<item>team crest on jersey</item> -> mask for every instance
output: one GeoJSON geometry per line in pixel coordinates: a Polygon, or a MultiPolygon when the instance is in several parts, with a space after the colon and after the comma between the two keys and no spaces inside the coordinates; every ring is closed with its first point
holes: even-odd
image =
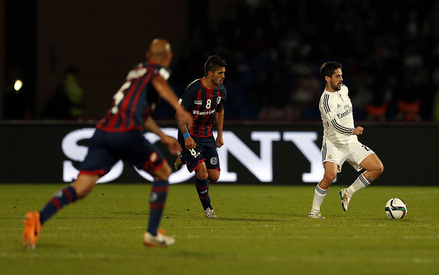
{"type": "Polygon", "coordinates": [[[328,159],[332,159],[332,155],[330,153],[328,156],[328,159]]]}
{"type": "Polygon", "coordinates": [[[202,105],[202,100],[194,100],[194,104],[197,105],[202,105]]]}
{"type": "Polygon", "coordinates": [[[216,157],[212,157],[210,160],[210,164],[213,165],[217,165],[218,163],[218,158],[216,157]]]}
{"type": "Polygon", "coordinates": [[[216,101],[218,106],[219,102],[220,104],[221,98],[221,97],[217,97],[216,101]]]}

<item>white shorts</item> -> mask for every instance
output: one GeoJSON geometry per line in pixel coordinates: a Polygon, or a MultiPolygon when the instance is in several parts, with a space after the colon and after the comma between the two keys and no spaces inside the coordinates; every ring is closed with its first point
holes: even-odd
{"type": "Polygon", "coordinates": [[[361,171],[363,168],[360,164],[366,157],[374,153],[374,151],[357,141],[353,142],[343,145],[335,145],[326,139],[326,143],[324,143],[321,150],[322,156],[322,163],[329,162],[335,162],[338,166],[338,173],[341,172],[342,165],[346,161],[354,167],[357,171],[361,171]]]}

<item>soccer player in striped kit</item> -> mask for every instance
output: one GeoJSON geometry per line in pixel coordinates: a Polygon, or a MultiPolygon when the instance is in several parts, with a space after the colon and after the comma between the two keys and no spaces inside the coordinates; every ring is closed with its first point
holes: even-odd
{"type": "Polygon", "coordinates": [[[208,181],[214,182],[218,180],[220,175],[220,165],[217,150],[224,144],[223,137],[224,107],[226,99],[226,89],[223,84],[225,78],[226,62],[217,55],[209,56],[204,66],[204,78],[197,79],[188,85],[179,101],[182,106],[193,114],[193,126],[191,127],[177,117],[176,120],[179,128],[178,135],[178,139],[184,150],[179,154],[174,167],[179,170],[184,162],[190,172],[196,171],[196,187],[198,195],[204,210],[204,216],[208,218],[215,218],[217,217],[211,204],[208,181]],[[212,133],[212,127],[215,122],[218,134],[215,140],[212,133]]]}
{"type": "Polygon", "coordinates": [[[182,148],[177,140],[164,134],[150,116],[154,110],[159,96],[166,100],[176,111],[176,115],[181,121],[190,125],[192,124],[192,115],[178,104],[178,99],[167,82],[169,75],[167,68],[172,59],[172,51],[169,43],[163,39],[153,39],[146,54],[147,61],[139,64],[129,72],[123,85],[113,97],[113,103],[106,115],[96,126],[96,130],[90,141],[88,153],[80,168],[78,178],[70,185],[58,191],[50,201],[38,212],[27,212],[25,222],[25,228],[23,236],[24,245],[30,250],[34,249],[40,233],[41,227],[46,221],[64,207],[78,199],[83,198],[91,192],[99,178],[109,172],[114,164],[121,159],[130,164],[151,174],[154,178],[150,198],[150,214],[146,232],[144,233],[143,242],[146,246],[160,246],[165,247],[173,244],[175,240],[171,237],[165,235],[163,231],[158,230],[165,204],[169,185],[168,178],[172,171],[160,150],[144,138],[143,133],[144,128],[158,135],[171,152],[175,154],[182,148]]]}
{"type": "Polygon", "coordinates": [[[320,207],[325,197],[329,187],[336,177],[337,173],[341,172],[342,165],[346,161],[350,164],[359,172],[364,169],[366,170],[347,188],[341,189],[339,193],[343,210],[347,211],[350,200],[355,192],[368,186],[381,175],[384,169],[383,164],[375,153],[369,148],[359,142],[357,136],[363,134],[363,127],[359,126],[355,127],[354,124],[352,104],[348,94],[348,88],[343,85],[342,66],[339,62],[325,62],[321,68],[320,73],[325,83],[325,89],[320,99],[319,107],[323,124],[322,160],[325,170],[323,179],[316,186],[311,210],[308,215],[309,218],[324,218],[320,212],[320,207]]]}

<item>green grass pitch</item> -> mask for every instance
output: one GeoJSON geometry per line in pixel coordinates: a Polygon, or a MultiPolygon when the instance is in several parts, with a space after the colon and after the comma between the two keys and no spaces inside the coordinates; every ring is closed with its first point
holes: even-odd
{"type": "Polygon", "coordinates": [[[168,233],[176,238],[175,246],[167,248],[145,248],[141,241],[147,222],[151,184],[110,184],[98,185],[88,197],[65,208],[44,225],[35,251],[26,251],[22,245],[23,217],[28,210],[39,210],[62,185],[0,184],[0,274],[225,274],[437,274],[439,259],[439,212],[436,206],[439,196],[439,187],[429,187],[371,186],[355,194],[350,204],[348,212],[343,212],[338,195],[340,184],[333,184],[329,190],[322,207],[326,220],[307,219],[314,191],[314,186],[226,185],[218,183],[210,185],[210,193],[218,219],[205,219],[193,184],[171,185],[167,205],[161,225],[168,233]],[[392,197],[402,198],[408,204],[408,214],[403,220],[391,220],[384,214],[384,204],[392,197]]]}

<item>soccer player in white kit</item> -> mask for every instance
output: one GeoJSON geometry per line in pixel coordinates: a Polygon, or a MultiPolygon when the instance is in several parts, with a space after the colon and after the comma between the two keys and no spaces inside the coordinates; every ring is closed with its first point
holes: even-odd
{"type": "Polygon", "coordinates": [[[317,185],[314,192],[312,207],[308,215],[309,218],[324,218],[320,212],[320,208],[329,187],[336,177],[337,173],[341,172],[342,165],[346,162],[350,164],[359,172],[365,169],[348,188],[341,189],[339,193],[343,210],[347,211],[350,200],[355,192],[368,186],[381,175],[384,169],[382,162],[372,150],[359,142],[357,136],[363,134],[363,127],[359,126],[355,127],[354,124],[352,104],[348,94],[348,88],[343,83],[342,65],[338,62],[325,62],[320,69],[320,74],[325,82],[325,89],[320,99],[319,108],[324,129],[322,146],[321,150],[322,154],[322,162],[325,170],[323,179],[317,185]]]}

